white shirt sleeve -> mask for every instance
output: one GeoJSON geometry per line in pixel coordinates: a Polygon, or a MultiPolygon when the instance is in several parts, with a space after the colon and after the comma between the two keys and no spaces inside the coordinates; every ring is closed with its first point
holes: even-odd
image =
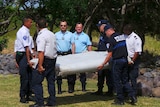
{"type": "Polygon", "coordinates": [[[43,51],[44,53],[45,49],[45,38],[41,35],[40,34],[37,38],[36,42],[37,44],[37,51],[43,51]]]}
{"type": "Polygon", "coordinates": [[[142,52],[142,42],[140,38],[141,37],[137,37],[137,39],[135,41],[135,52],[142,52]]]}

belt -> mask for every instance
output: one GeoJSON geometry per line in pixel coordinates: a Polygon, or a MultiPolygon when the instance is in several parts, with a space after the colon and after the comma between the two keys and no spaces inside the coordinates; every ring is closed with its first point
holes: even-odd
{"type": "Polygon", "coordinates": [[[45,60],[46,59],[52,60],[56,58],[51,58],[47,56],[44,56],[45,60]]]}
{"type": "Polygon", "coordinates": [[[57,54],[60,55],[66,55],[71,54],[71,50],[64,52],[57,51],[57,54]]]}

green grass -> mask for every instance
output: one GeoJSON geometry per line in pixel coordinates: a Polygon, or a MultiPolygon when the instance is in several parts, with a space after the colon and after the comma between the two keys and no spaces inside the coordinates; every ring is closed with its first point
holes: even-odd
{"type": "MultiPolygon", "coordinates": [[[[57,106],[60,107],[117,107],[110,104],[114,101],[113,97],[105,96],[99,96],[91,95],[91,92],[93,92],[97,90],[97,85],[96,87],[97,80],[93,79],[88,79],[87,82],[87,90],[86,92],[82,92],[81,90],[81,86],[79,80],[77,79],[75,88],[75,92],[70,94],[70,93],[67,92],[67,82],[64,78],[62,89],[63,93],[60,95],[57,94],[56,97],[57,106]]],[[[0,107],[28,107],[30,104],[34,104],[34,102],[30,102],[27,104],[23,104],[19,102],[19,75],[0,75],[0,97],[0,107]]],[[[138,97],[138,100],[137,107],[160,107],[160,100],[159,98],[143,97],[138,97]]],[[[46,98],[48,96],[47,89],[46,81],[43,82],[44,92],[44,97],[46,98]]],[[[135,107],[131,105],[127,103],[126,102],[124,107],[135,107]]],[[[105,91],[107,91],[107,87],[105,85],[104,90],[105,91]]]]}
{"type": "Polygon", "coordinates": [[[155,55],[160,55],[160,41],[156,40],[156,38],[151,37],[148,35],[146,36],[145,37],[145,41],[144,50],[148,50],[149,52],[154,54],[155,55]]]}

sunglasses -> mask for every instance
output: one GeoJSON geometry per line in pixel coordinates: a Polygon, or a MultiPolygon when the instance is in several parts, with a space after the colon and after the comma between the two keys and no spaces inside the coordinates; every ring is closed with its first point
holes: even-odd
{"type": "Polygon", "coordinates": [[[62,28],[62,26],[66,27],[68,25],[60,25],[62,28]]]}

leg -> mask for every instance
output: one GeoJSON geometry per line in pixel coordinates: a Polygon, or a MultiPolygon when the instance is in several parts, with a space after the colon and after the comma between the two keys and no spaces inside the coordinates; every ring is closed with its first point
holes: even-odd
{"type": "Polygon", "coordinates": [[[45,75],[47,80],[48,86],[48,90],[49,96],[47,104],[47,106],[55,106],[56,100],[55,93],[56,95],[55,88],[55,67],[56,59],[51,59],[53,60],[48,59],[50,60],[45,60],[44,62],[45,66],[44,64],[45,70],[45,75]]]}
{"type": "Polygon", "coordinates": [[[122,79],[121,81],[122,76],[121,72],[122,73],[123,64],[124,65],[122,61],[120,60],[113,60],[112,71],[113,69],[113,75],[114,85],[116,89],[117,97],[116,95],[115,103],[113,104],[123,105],[124,103],[123,88],[122,79]]]}
{"type": "Polygon", "coordinates": [[[80,79],[82,86],[82,91],[86,91],[86,73],[80,73],[80,79]]]}
{"type": "Polygon", "coordinates": [[[76,74],[72,74],[74,75],[67,75],[68,88],[68,92],[71,93],[75,92],[74,91],[74,89],[76,78],[76,74]]]}
{"type": "Polygon", "coordinates": [[[35,95],[35,98],[36,104],[40,106],[44,105],[43,92],[43,90],[42,83],[44,79],[44,75],[39,73],[37,70],[33,70],[32,75],[33,79],[32,77],[33,90],[36,90],[34,91],[35,95]]]}
{"type": "Polygon", "coordinates": [[[29,88],[29,80],[27,68],[28,68],[26,56],[25,54],[22,59],[21,59],[19,63],[19,67],[20,81],[20,102],[25,103],[28,101],[26,99],[29,88]]]}
{"type": "Polygon", "coordinates": [[[114,87],[113,83],[113,79],[112,75],[113,77],[112,71],[108,69],[108,70],[105,71],[106,83],[108,87],[108,92],[105,94],[110,95],[112,96],[114,92],[114,88],[112,87],[114,87]]]}
{"type": "Polygon", "coordinates": [[[58,94],[62,94],[62,88],[61,90],[62,81],[62,77],[61,76],[57,76],[57,82],[58,90],[58,94]]]}

